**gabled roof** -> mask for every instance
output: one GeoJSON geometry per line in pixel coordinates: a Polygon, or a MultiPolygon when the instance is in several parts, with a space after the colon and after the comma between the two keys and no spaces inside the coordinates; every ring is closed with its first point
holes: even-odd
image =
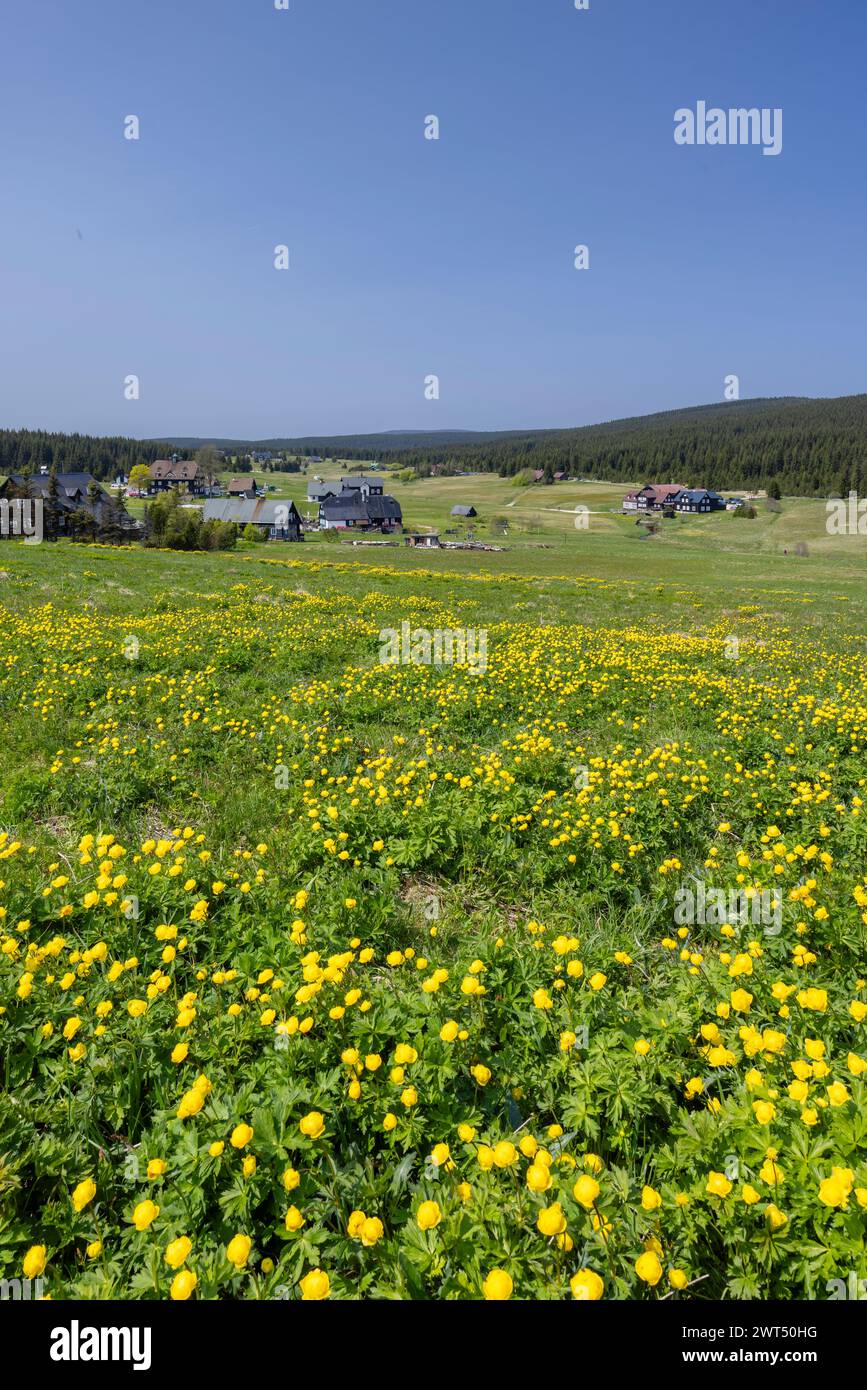
{"type": "MultiPolygon", "coordinates": [[[[109,496],[89,473],[75,472],[73,473],[56,473],[58,496],[73,499],[80,495],[86,497],[91,486],[96,484],[104,498],[109,496]]],[[[27,484],[33,497],[48,495],[50,484],[50,474],[33,475],[28,478],[20,474],[9,474],[5,481],[20,489],[27,484]]]]}
{"type": "Polygon", "coordinates": [[[682,484],[649,484],[639,490],[637,496],[648,496],[649,500],[656,502],[661,502],[670,497],[676,495],[685,490],[682,484]]]}
{"type": "Polygon", "coordinates": [[[232,522],[242,526],[249,524],[258,525],[279,526],[300,525],[300,517],[294,502],[287,500],[280,502],[259,499],[225,498],[205,501],[202,510],[203,520],[210,521],[232,522]]]}
{"type": "Polygon", "coordinates": [[[255,480],[251,477],[237,477],[231,479],[227,487],[227,491],[229,495],[235,495],[242,494],[249,491],[256,491],[256,485],[255,480]]]}
{"type": "Polygon", "coordinates": [[[191,481],[199,476],[199,464],[194,460],[156,460],[151,466],[150,472],[151,478],[155,481],[191,481]]]}
{"type": "Polygon", "coordinates": [[[382,495],[371,495],[366,498],[364,504],[372,520],[391,520],[400,521],[402,517],[401,507],[394,497],[384,494],[382,495]]]}
{"type": "Polygon", "coordinates": [[[476,510],[473,506],[458,504],[451,509],[451,515],[456,516],[468,516],[477,515],[476,510]]]}
{"type": "Polygon", "coordinates": [[[375,522],[392,520],[400,522],[402,515],[399,503],[389,495],[369,495],[364,499],[356,489],[323,499],[319,508],[327,521],[347,520],[364,522],[369,521],[375,522]]]}

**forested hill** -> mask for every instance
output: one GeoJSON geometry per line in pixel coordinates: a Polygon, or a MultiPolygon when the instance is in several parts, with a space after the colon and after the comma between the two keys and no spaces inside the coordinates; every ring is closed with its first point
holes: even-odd
{"type": "Polygon", "coordinates": [[[513,475],[525,468],[569,471],[572,476],[625,482],[670,481],[720,488],[759,488],[776,479],[783,493],[798,495],[867,490],[867,395],[819,400],[796,398],[760,399],[690,408],[569,430],[528,431],[445,445],[429,444],[369,452],[362,442],[356,453],[345,448],[343,456],[373,457],[426,471],[433,464],[513,475]]]}
{"type": "MultiPolygon", "coordinates": [[[[232,449],[256,447],[326,457],[373,459],[426,472],[434,465],[512,475],[528,467],[553,471],[566,469],[574,476],[626,482],[672,481],[723,488],[759,488],[776,479],[785,494],[820,495],[852,489],[867,493],[867,395],[822,399],[794,397],[763,398],[693,407],[572,429],[532,430],[468,434],[464,432],[382,434],[261,440],[240,445],[238,441],[215,441],[232,449]]],[[[172,440],[174,444],[196,449],[201,439],[172,440]]]]}
{"type": "Polygon", "coordinates": [[[38,475],[42,466],[53,467],[59,472],[88,472],[101,480],[112,479],[119,474],[127,474],[135,464],[150,464],[156,459],[166,456],[166,442],[143,441],[122,437],[96,437],[80,434],[67,434],[25,430],[0,430],[0,475],[27,472],[38,475]]]}
{"type": "Polygon", "coordinates": [[[84,470],[104,480],[140,462],[148,463],[174,449],[188,456],[204,443],[213,443],[235,455],[255,448],[303,455],[380,461],[426,473],[435,465],[451,470],[491,471],[510,476],[526,468],[569,471],[572,476],[624,482],[670,481],[721,488],[762,488],[775,479],[784,494],[824,495],[852,490],[867,494],[867,395],[820,399],[786,397],[713,404],[577,428],[480,433],[452,431],[271,439],[252,441],[189,438],[152,441],[0,430],[0,473],[38,471],[42,464],[70,471],[84,470]]]}

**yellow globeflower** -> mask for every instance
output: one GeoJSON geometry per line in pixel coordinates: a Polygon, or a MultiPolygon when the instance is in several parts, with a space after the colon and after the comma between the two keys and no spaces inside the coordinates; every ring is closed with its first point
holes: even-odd
{"type": "Polygon", "coordinates": [[[325,1125],[323,1115],[317,1111],[312,1111],[299,1121],[299,1128],[304,1135],[311,1139],[318,1139],[324,1133],[325,1125]]]}
{"type": "Polygon", "coordinates": [[[360,1235],[363,1246],[368,1247],[374,1246],[384,1235],[384,1229],[382,1221],[378,1218],[367,1218],[362,1225],[360,1235]]]}
{"type": "Polygon", "coordinates": [[[131,1220],[139,1232],[146,1230],[158,1216],[160,1208],[149,1199],[136,1204],[131,1220]]]}
{"type": "Polygon", "coordinates": [[[29,1248],[24,1257],[22,1267],[25,1278],[33,1279],[42,1275],[46,1267],[47,1261],[47,1249],[45,1245],[34,1245],[29,1248]]]}
{"type": "Polygon", "coordinates": [[[644,1252],[637,1260],[635,1264],[636,1273],[641,1280],[653,1287],[658,1283],[663,1273],[662,1266],[655,1251],[651,1250],[644,1252]]]}
{"type": "Polygon", "coordinates": [[[242,1149],[249,1143],[253,1136],[253,1131],[252,1127],[244,1123],[239,1123],[233,1130],[230,1138],[230,1142],[233,1147],[237,1149],[242,1149]]]}
{"type": "Polygon", "coordinates": [[[429,1200],[422,1203],[419,1208],[416,1217],[417,1223],[420,1229],[424,1231],[435,1228],[441,1222],[441,1212],[437,1203],[429,1200]]]}
{"type": "Polygon", "coordinates": [[[172,1269],[179,1269],[186,1261],[192,1250],[192,1240],[186,1236],[182,1236],[169,1243],[164,1254],[164,1260],[172,1269]]]}
{"type": "Polygon", "coordinates": [[[236,1234],[228,1244],[226,1248],[226,1256],[229,1262],[235,1266],[237,1272],[247,1264],[252,1244],[252,1240],[248,1235],[236,1234]]]}
{"type": "Polygon", "coordinates": [[[499,1269],[493,1269],[487,1275],[482,1286],[483,1296],[486,1301],[506,1301],[511,1298],[513,1290],[513,1280],[505,1270],[499,1269]]]}
{"type": "Polygon", "coordinates": [[[533,1192],[542,1193],[549,1189],[552,1181],[548,1167],[541,1164],[534,1164],[527,1168],[526,1179],[528,1188],[533,1192]]]}
{"type": "Polygon", "coordinates": [[[204,1098],[200,1089],[193,1087],[182,1097],[177,1110],[177,1118],[182,1119],[188,1118],[197,1114],[201,1111],[204,1103],[204,1098]]]}
{"type": "Polygon", "coordinates": [[[330,1283],[328,1275],[320,1269],[316,1268],[310,1271],[300,1282],[300,1286],[302,1293],[302,1301],[323,1301],[329,1297],[330,1289],[330,1283]]]}
{"type": "Polygon", "coordinates": [[[706,1186],[706,1192],[710,1195],[716,1196],[720,1198],[724,1198],[728,1196],[732,1189],[732,1183],[728,1180],[724,1174],[712,1171],[708,1175],[706,1186]]]}
{"type": "Polygon", "coordinates": [[[347,1232],[352,1239],[360,1239],[363,1226],[367,1218],[363,1210],[358,1209],[352,1211],[347,1222],[347,1232]]]}
{"type": "Polygon", "coordinates": [[[175,1301],[186,1301],[191,1297],[197,1285],[197,1276],[193,1271],[183,1270],[176,1274],[172,1282],[170,1292],[171,1299],[175,1301]]]}
{"type": "Polygon", "coordinates": [[[600,1193],[600,1187],[598,1182],[587,1174],[583,1174],[576,1182],[573,1188],[573,1195],[576,1201],[588,1210],[592,1207],[600,1193]]]}
{"type": "Polygon", "coordinates": [[[818,1193],[819,1199],[824,1205],[831,1207],[846,1207],[851,1188],[842,1177],[836,1169],[831,1177],[824,1179],[820,1184],[818,1193]]]}
{"type": "Polygon", "coordinates": [[[542,1234],[549,1237],[562,1234],[566,1229],[566,1220],[560,1203],[555,1202],[551,1206],[543,1208],[540,1212],[537,1221],[537,1227],[542,1234]]]}
{"type": "Polygon", "coordinates": [[[570,1288],[574,1299],[578,1301],[598,1301],[603,1297],[604,1285],[602,1278],[589,1268],[583,1268],[570,1278],[570,1288]]]}
{"type": "Polygon", "coordinates": [[[72,1196],[72,1203],[76,1212],[79,1212],[92,1201],[96,1193],[96,1186],[92,1179],[88,1178],[79,1183],[74,1190],[72,1196]]]}

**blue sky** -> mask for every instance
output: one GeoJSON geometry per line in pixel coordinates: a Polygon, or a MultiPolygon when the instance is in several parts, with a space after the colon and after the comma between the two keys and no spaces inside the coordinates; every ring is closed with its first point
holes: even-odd
{"type": "Polygon", "coordinates": [[[867,9],[862,0],[701,0],[594,0],[586,13],[561,0],[292,0],[284,13],[269,0],[44,1],[3,7],[0,145],[4,212],[0,225],[0,425],[136,435],[268,436],[403,429],[557,427],[722,399],[725,376],[738,374],[741,396],[849,394],[867,389],[863,58],[867,45],[867,9]],[[674,110],[697,104],[783,108],[783,151],[776,159],[750,147],[677,147],[674,110]],[[590,270],[573,269],[575,244],[590,246],[590,270]],[[290,246],[290,270],[274,270],[274,246],[290,246]],[[140,117],[140,140],[123,139],[124,117],[140,117]],[[424,140],[424,118],[436,114],[441,139],[424,140]],[[139,376],[140,399],[123,398],[127,375],[139,376]],[[440,377],[440,399],[424,399],[427,375],[440,377]]]}

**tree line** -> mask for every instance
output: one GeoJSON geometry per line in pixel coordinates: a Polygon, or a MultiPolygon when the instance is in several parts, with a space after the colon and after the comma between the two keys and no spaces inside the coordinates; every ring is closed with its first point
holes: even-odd
{"type": "Polygon", "coordinates": [[[543,471],[549,478],[561,470],[571,477],[639,484],[652,481],[725,489],[772,489],[788,495],[821,496],[867,491],[867,395],[829,400],[759,400],[709,406],[564,431],[530,432],[474,442],[366,452],[368,458],[412,468],[418,474],[484,471],[511,478],[530,468],[543,471]]]}
{"type": "Polygon", "coordinates": [[[68,434],[20,429],[16,430],[0,430],[0,473],[7,475],[16,473],[39,475],[43,466],[61,473],[74,472],[88,472],[101,481],[111,480],[119,474],[128,475],[136,464],[149,465],[167,454],[167,444],[154,441],[141,441],[124,437],[94,437],[82,434],[68,434]]]}
{"type": "Polygon", "coordinates": [[[719,489],[762,489],[773,483],[787,495],[820,496],[851,491],[867,494],[867,394],[819,400],[799,397],[761,398],[694,407],[576,428],[478,433],[455,431],[410,434],[313,437],[232,443],[235,449],[262,447],[291,451],[298,455],[374,461],[393,467],[409,468],[422,477],[431,473],[492,472],[511,478],[528,469],[543,471],[549,478],[561,470],[573,477],[633,484],[670,481],[719,489]]]}
{"type": "MultiPolygon", "coordinates": [[[[562,470],[571,477],[640,484],[650,480],[724,489],[762,489],[772,483],[787,495],[867,494],[867,395],[862,395],[822,399],[787,397],[719,403],[571,429],[530,430],[472,434],[468,432],[325,437],[231,443],[237,455],[261,446],[305,457],[317,456],[380,462],[389,466],[407,468],[422,476],[433,472],[494,472],[512,478],[528,468],[542,471],[549,477],[562,470]]],[[[0,472],[39,472],[43,464],[61,471],[87,471],[102,481],[167,454],[171,443],[20,430],[0,432],[0,472]]],[[[186,440],[179,452],[190,456],[206,441],[186,440]]]]}

